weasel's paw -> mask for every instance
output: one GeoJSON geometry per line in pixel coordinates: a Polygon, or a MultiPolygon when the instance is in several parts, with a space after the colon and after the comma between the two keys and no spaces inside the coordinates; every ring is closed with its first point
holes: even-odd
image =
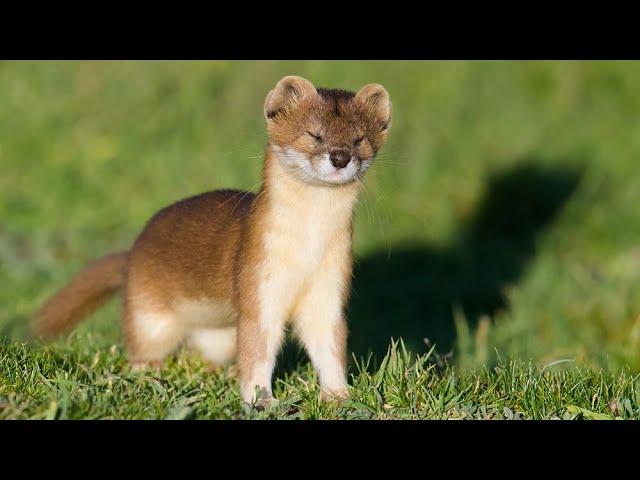
{"type": "Polygon", "coordinates": [[[260,388],[260,390],[257,386],[252,396],[247,395],[243,395],[243,399],[246,404],[251,405],[259,411],[262,411],[269,407],[278,403],[277,399],[275,399],[270,391],[265,388],[260,388]]]}
{"type": "Polygon", "coordinates": [[[279,401],[277,399],[272,396],[269,397],[261,398],[256,401],[254,405],[257,411],[263,411],[271,407],[278,405],[279,401]]]}
{"type": "Polygon", "coordinates": [[[339,404],[345,403],[344,402],[349,399],[349,393],[347,387],[341,387],[341,388],[322,390],[320,396],[321,401],[326,402],[336,402],[339,404]]]}

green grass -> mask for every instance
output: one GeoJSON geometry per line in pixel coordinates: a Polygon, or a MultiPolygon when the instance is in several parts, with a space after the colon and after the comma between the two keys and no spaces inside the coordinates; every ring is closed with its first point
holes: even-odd
{"type": "Polygon", "coordinates": [[[280,416],[312,418],[419,417],[504,416],[505,407],[525,418],[543,418],[598,414],[638,417],[637,375],[640,371],[640,123],[640,63],[631,62],[224,62],[0,62],[0,337],[0,418],[162,418],[168,415],[220,418],[280,416]],[[305,356],[291,347],[284,355],[275,385],[283,403],[272,412],[247,412],[239,402],[235,383],[220,374],[204,374],[198,360],[184,355],[170,360],[160,376],[127,374],[119,335],[117,304],[110,304],[66,340],[45,346],[23,343],[28,321],[41,303],[90,259],[129,246],[149,216],[179,198],[221,187],[257,188],[266,136],[261,106],[268,90],[285,74],[299,74],[322,86],[356,89],[369,81],[385,84],[394,104],[394,121],[387,144],[366,180],[366,188],[356,214],[354,291],[349,309],[354,404],[341,408],[318,405],[315,384],[305,356]],[[402,338],[409,353],[424,356],[435,345],[428,364],[450,352],[449,368],[404,366],[378,373],[392,338],[402,338]],[[373,356],[367,369],[357,369],[370,352],[373,356]]]}
{"type": "Polygon", "coordinates": [[[274,391],[280,401],[263,412],[247,406],[240,399],[236,380],[226,370],[208,374],[198,358],[184,353],[169,360],[161,372],[130,373],[121,347],[116,344],[101,350],[90,349],[91,336],[77,336],[67,342],[34,353],[26,344],[1,345],[0,358],[4,367],[0,372],[0,418],[47,419],[318,419],[612,419],[640,419],[640,392],[638,378],[625,373],[594,372],[583,369],[559,370],[553,364],[540,368],[517,362],[501,362],[496,367],[459,374],[447,367],[441,368],[433,352],[414,359],[402,345],[394,342],[378,368],[372,371],[363,362],[355,366],[351,383],[351,399],[344,404],[320,403],[316,378],[308,363],[277,378],[274,391]]]}

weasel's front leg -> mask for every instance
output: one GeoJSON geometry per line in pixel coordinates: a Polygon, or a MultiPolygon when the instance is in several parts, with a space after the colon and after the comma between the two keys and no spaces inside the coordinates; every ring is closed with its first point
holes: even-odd
{"type": "Polygon", "coordinates": [[[347,327],[343,312],[345,296],[345,291],[348,287],[346,280],[345,266],[328,261],[318,274],[297,306],[294,318],[295,333],[304,345],[319,378],[321,390],[321,399],[326,400],[348,398],[346,374],[346,349],[347,327]]]}
{"type": "MultiPolygon", "coordinates": [[[[348,398],[346,375],[346,322],[342,314],[336,306],[322,305],[320,297],[313,300],[308,297],[305,304],[298,313],[295,326],[296,333],[304,345],[316,372],[319,378],[322,400],[329,400],[333,398],[348,398]]],[[[324,298],[323,302],[335,304],[335,299],[324,298]]]]}
{"type": "Polygon", "coordinates": [[[254,308],[241,314],[238,325],[238,370],[242,400],[248,403],[255,403],[257,399],[261,404],[268,404],[274,400],[271,385],[271,381],[277,355],[282,342],[284,330],[284,315],[279,311],[265,309],[261,312],[254,308]],[[260,398],[256,399],[256,387],[260,388],[260,398]]]}

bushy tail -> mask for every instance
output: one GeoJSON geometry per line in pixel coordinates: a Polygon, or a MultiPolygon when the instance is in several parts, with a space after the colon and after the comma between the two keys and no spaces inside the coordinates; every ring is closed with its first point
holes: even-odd
{"type": "Polygon", "coordinates": [[[31,333],[33,338],[50,338],[58,334],[69,330],[107,301],[117,290],[122,285],[128,252],[119,252],[104,256],[89,265],[75,276],[70,283],[57,293],[44,304],[37,314],[31,333]]]}

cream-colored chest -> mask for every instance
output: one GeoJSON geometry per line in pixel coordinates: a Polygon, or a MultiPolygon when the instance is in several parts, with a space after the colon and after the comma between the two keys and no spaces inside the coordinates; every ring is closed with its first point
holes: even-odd
{"type": "Polygon", "coordinates": [[[332,259],[335,264],[335,256],[344,256],[349,253],[345,246],[350,244],[350,226],[353,202],[351,198],[347,196],[348,202],[328,189],[311,189],[294,194],[280,196],[267,213],[263,233],[263,253],[259,276],[258,298],[264,309],[265,318],[294,309],[296,301],[309,289],[315,288],[314,279],[318,278],[328,267],[327,259],[332,259]]]}
{"type": "Polygon", "coordinates": [[[306,277],[321,267],[324,259],[331,254],[335,246],[342,243],[350,234],[350,226],[352,206],[350,203],[341,203],[334,193],[321,191],[306,192],[295,200],[293,196],[274,205],[270,211],[264,237],[265,259],[269,268],[275,271],[284,272],[289,276],[306,277]]]}

